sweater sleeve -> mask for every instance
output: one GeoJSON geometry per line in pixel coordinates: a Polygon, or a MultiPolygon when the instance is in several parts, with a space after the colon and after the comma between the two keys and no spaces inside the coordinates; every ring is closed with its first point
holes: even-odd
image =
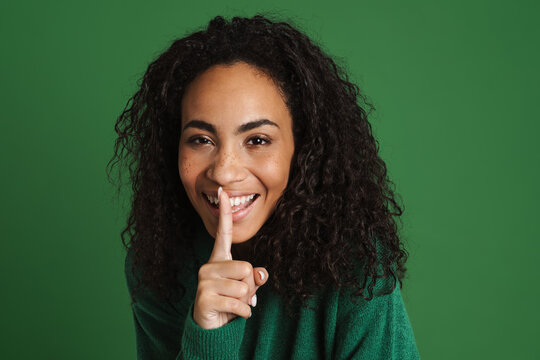
{"type": "Polygon", "coordinates": [[[403,302],[398,282],[395,288],[391,294],[379,296],[374,296],[369,302],[361,297],[355,298],[353,302],[350,297],[351,291],[339,295],[338,311],[334,352],[336,359],[383,359],[387,360],[398,359],[420,359],[410,321],[403,302]]]}
{"type": "MultiPolygon", "coordinates": [[[[136,300],[131,306],[135,329],[137,352],[138,360],[169,359],[238,359],[240,347],[242,341],[246,319],[238,317],[220,328],[208,330],[199,327],[195,322],[192,315],[193,307],[193,289],[187,285],[187,290],[183,300],[176,304],[162,302],[146,288],[136,291],[136,300]]],[[[130,294],[137,283],[131,272],[131,264],[128,253],[125,265],[125,274],[130,294]]]]}
{"type": "Polygon", "coordinates": [[[179,356],[177,360],[185,358],[186,359],[238,359],[246,322],[245,318],[238,316],[222,327],[207,330],[200,327],[193,319],[193,303],[189,309],[188,315],[186,318],[182,340],[182,350],[184,357],[179,356]]]}

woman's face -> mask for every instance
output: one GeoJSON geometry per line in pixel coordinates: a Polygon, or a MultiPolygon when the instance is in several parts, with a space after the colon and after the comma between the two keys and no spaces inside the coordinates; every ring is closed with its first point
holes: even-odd
{"type": "Polygon", "coordinates": [[[272,213],[287,184],[294,145],[291,116],[278,88],[271,79],[256,68],[243,62],[239,62],[232,65],[217,65],[210,68],[197,77],[187,88],[182,100],[182,130],[179,145],[178,167],[181,180],[191,203],[202,219],[208,232],[215,237],[218,223],[219,210],[207,197],[216,198],[219,185],[239,204],[233,207],[233,243],[245,242],[255,235],[272,213]]]}

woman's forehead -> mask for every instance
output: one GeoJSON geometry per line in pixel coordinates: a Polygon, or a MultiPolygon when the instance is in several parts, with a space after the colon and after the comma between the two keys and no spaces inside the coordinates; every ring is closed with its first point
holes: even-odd
{"type": "Polygon", "coordinates": [[[243,63],[238,63],[233,65],[218,65],[209,69],[197,77],[188,87],[182,99],[182,120],[183,124],[193,119],[217,122],[225,126],[229,125],[234,126],[257,119],[268,118],[277,122],[290,120],[290,115],[279,88],[275,84],[272,79],[253,66],[243,63]]]}

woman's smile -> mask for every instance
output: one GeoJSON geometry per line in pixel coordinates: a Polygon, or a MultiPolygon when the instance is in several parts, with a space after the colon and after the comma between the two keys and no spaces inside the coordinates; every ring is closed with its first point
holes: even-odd
{"type": "MultiPolygon", "coordinates": [[[[259,194],[252,194],[245,196],[237,196],[233,197],[230,193],[229,196],[230,205],[232,209],[232,214],[239,210],[247,207],[255,201],[255,197],[259,194]]],[[[205,195],[213,208],[219,209],[219,199],[217,196],[213,196],[203,193],[204,197],[205,195]]]]}
{"type": "MultiPolygon", "coordinates": [[[[252,194],[248,196],[230,198],[230,202],[232,210],[232,218],[233,222],[237,222],[243,220],[251,211],[256,205],[257,200],[260,196],[257,194],[252,194]]],[[[217,218],[219,218],[219,200],[215,197],[210,197],[205,194],[202,196],[206,197],[208,205],[212,214],[217,218]]]]}
{"type": "Polygon", "coordinates": [[[294,151],[291,115],[280,90],[272,79],[255,67],[241,61],[230,65],[215,65],[199,75],[187,88],[182,99],[182,131],[179,144],[178,167],[181,180],[190,201],[212,236],[216,234],[219,216],[217,191],[220,186],[229,194],[233,215],[233,243],[245,242],[253,237],[271,215],[288,182],[291,161],[294,151]]]}

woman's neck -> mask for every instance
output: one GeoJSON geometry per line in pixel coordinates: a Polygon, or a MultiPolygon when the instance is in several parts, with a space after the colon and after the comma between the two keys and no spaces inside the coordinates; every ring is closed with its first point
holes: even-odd
{"type": "Polygon", "coordinates": [[[249,261],[250,256],[251,245],[250,241],[246,241],[242,243],[232,244],[231,249],[231,253],[234,260],[238,260],[249,261]]]}

